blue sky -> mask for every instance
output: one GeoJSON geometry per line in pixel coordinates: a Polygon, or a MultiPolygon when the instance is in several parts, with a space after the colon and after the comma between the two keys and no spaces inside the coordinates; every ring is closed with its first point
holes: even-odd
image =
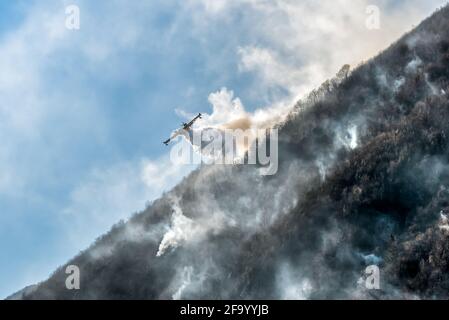
{"type": "Polygon", "coordinates": [[[356,5],[351,1],[212,0],[158,1],[91,0],[0,1],[0,134],[3,143],[0,147],[0,296],[4,297],[25,286],[44,279],[58,266],[87,246],[115,223],[144,208],[146,201],[154,199],[177,183],[192,167],[172,166],[168,160],[168,149],[160,143],[186,118],[182,114],[208,113],[213,115],[214,103],[226,105],[238,97],[248,112],[255,114],[261,110],[275,109],[287,105],[334,74],[345,63],[356,64],[372,56],[433,11],[445,1],[359,1],[356,5]],[[71,4],[80,6],[81,28],[73,32],[65,28],[65,7],[71,4]],[[381,29],[373,31],[365,28],[366,6],[372,3],[381,8],[381,29]],[[214,99],[208,99],[213,92],[222,92],[214,99]]]}

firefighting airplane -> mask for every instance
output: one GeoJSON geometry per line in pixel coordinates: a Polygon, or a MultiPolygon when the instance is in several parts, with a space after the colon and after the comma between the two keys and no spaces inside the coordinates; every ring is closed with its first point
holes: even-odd
{"type": "MultiPolygon", "coordinates": [[[[202,118],[202,114],[200,112],[197,116],[188,123],[182,123],[183,128],[182,126],[181,130],[190,131],[190,130],[192,126],[195,122],[197,119],[201,119],[202,118]]],[[[169,142],[178,135],[179,135],[179,133],[175,133],[174,135],[162,143],[164,143],[167,147],[169,143],[169,142]]]]}

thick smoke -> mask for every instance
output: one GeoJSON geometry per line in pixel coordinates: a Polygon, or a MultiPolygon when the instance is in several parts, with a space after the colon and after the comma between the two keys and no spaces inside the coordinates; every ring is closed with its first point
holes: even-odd
{"type": "Polygon", "coordinates": [[[198,130],[216,126],[241,127],[277,126],[279,130],[279,172],[273,176],[261,176],[256,166],[239,166],[203,165],[172,190],[129,221],[116,226],[88,249],[68,263],[80,266],[82,288],[75,293],[66,289],[64,268],[59,269],[24,298],[72,299],[76,298],[145,299],[251,299],[310,299],[447,298],[449,286],[448,216],[449,212],[449,131],[448,84],[449,28],[449,7],[438,12],[377,57],[350,72],[346,65],[335,79],[328,81],[295,106],[285,117],[246,112],[240,102],[224,89],[209,99],[216,110],[197,125],[198,130]],[[371,290],[362,285],[366,267],[376,265],[381,269],[380,290],[371,290]]]}
{"type": "MultiPolygon", "coordinates": [[[[209,101],[212,106],[212,114],[203,113],[201,119],[198,119],[190,130],[178,129],[172,132],[170,140],[179,141],[179,137],[191,144],[195,153],[206,158],[205,163],[217,163],[218,158],[224,161],[225,157],[229,157],[232,161],[226,161],[234,163],[242,162],[251,147],[255,145],[256,141],[261,138],[261,132],[274,127],[285,120],[292,108],[291,106],[284,104],[256,110],[248,113],[239,98],[234,98],[234,93],[224,88],[217,92],[210,94],[209,101]],[[226,139],[229,139],[230,143],[226,145],[226,139]],[[215,143],[215,147],[211,145],[215,143]]],[[[186,113],[181,110],[177,110],[178,114],[186,119],[192,119],[195,115],[186,113]]]]}

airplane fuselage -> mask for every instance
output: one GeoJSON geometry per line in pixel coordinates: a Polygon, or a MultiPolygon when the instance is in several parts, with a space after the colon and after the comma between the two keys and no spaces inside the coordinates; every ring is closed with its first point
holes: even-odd
{"type": "MultiPolygon", "coordinates": [[[[191,129],[191,128],[197,119],[201,119],[202,118],[202,114],[200,112],[197,116],[188,123],[182,123],[183,129],[183,130],[190,131],[191,129]]],[[[164,143],[167,147],[172,138],[170,138],[162,143],[164,143]]]]}

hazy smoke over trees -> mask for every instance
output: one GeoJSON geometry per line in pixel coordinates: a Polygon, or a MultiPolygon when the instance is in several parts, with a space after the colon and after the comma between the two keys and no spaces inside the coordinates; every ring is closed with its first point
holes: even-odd
{"type": "MultiPolygon", "coordinates": [[[[262,177],[255,166],[202,166],[171,191],[125,223],[119,223],[89,248],[68,263],[79,266],[81,273],[81,289],[72,291],[65,289],[65,265],[58,270],[25,298],[84,299],[107,298],[115,299],[250,298],[279,299],[302,298],[444,298],[449,296],[449,153],[449,8],[445,7],[378,56],[350,72],[345,66],[335,79],[329,81],[298,104],[279,126],[279,171],[275,176],[262,177]],[[370,291],[356,283],[370,263],[379,265],[381,272],[381,290],[370,291]]],[[[251,125],[245,122],[233,125],[251,125]]]]}

